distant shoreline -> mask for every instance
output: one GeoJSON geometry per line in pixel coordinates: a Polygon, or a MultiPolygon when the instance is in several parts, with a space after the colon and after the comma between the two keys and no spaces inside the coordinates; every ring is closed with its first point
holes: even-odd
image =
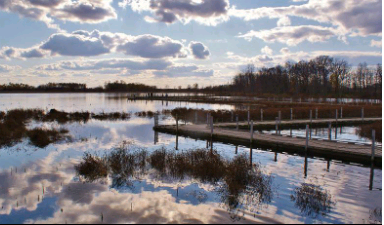
{"type": "Polygon", "coordinates": [[[171,90],[157,89],[159,90],[143,91],[120,91],[86,90],[83,91],[79,90],[73,91],[51,90],[42,91],[40,90],[34,90],[26,91],[28,90],[18,91],[0,91],[0,94],[80,94],[87,93],[100,94],[104,93],[109,94],[126,94],[141,93],[139,94],[148,93],[161,93],[194,94],[202,94],[218,96],[245,97],[270,98],[286,98],[301,99],[299,98],[306,99],[324,99],[328,98],[339,99],[349,99],[372,100],[383,100],[380,98],[369,98],[350,96],[337,97],[333,96],[301,96],[279,95],[272,95],[268,94],[264,95],[258,95],[242,93],[230,92],[214,92],[199,90],[171,90]]]}

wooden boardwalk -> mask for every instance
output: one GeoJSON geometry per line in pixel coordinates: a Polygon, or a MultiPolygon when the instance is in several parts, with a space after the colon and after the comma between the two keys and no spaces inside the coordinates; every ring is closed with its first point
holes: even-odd
{"type": "MultiPolygon", "coordinates": [[[[265,146],[283,148],[287,153],[291,150],[296,153],[305,153],[306,139],[304,138],[286,136],[270,134],[264,134],[254,133],[252,144],[251,141],[251,135],[250,131],[240,130],[240,131],[219,127],[223,124],[217,124],[214,129],[212,137],[213,141],[221,141],[227,143],[233,143],[248,146],[265,146]]],[[[311,139],[308,143],[308,153],[317,156],[329,158],[335,158],[341,160],[346,160],[359,163],[369,164],[371,160],[372,145],[346,143],[334,141],[322,140],[317,140],[311,139]]],[[[175,125],[159,126],[154,127],[155,131],[197,138],[201,138],[211,140],[211,129],[207,125],[203,125],[179,125],[178,132],[175,125]]],[[[382,147],[378,145],[375,149],[375,164],[381,165],[382,155],[382,147]]]]}

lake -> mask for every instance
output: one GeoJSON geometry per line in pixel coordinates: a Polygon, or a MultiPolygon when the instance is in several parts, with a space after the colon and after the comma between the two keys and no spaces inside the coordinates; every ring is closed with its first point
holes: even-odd
{"type": "MultiPolygon", "coordinates": [[[[0,223],[381,223],[382,197],[382,169],[328,159],[303,157],[286,153],[276,153],[269,149],[253,149],[221,143],[213,143],[213,149],[207,147],[206,141],[153,132],[154,118],[133,116],[130,119],[122,121],[101,121],[92,119],[87,122],[71,123],[45,122],[30,122],[28,128],[42,127],[68,130],[69,138],[41,148],[33,146],[27,138],[12,146],[0,148],[0,223]]],[[[129,101],[112,99],[110,94],[0,94],[0,112],[18,108],[40,108],[47,111],[53,108],[69,112],[81,111],[100,112],[125,112],[158,111],[180,107],[204,109],[235,109],[236,106],[154,101],[129,101]]],[[[339,135],[340,139],[370,142],[355,135],[355,127],[346,127],[339,135]]],[[[160,124],[173,124],[174,120],[169,115],[161,115],[160,124]]],[[[326,137],[322,129],[316,136],[326,137]]],[[[295,134],[301,136],[303,131],[296,129],[295,134]]]]}

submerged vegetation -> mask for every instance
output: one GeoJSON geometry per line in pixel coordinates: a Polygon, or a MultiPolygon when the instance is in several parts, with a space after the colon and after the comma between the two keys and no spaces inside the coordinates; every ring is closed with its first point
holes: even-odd
{"type": "Polygon", "coordinates": [[[155,179],[160,180],[180,182],[192,179],[215,186],[215,190],[221,197],[222,201],[227,207],[235,220],[242,209],[258,209],[263,204],[267,204],[271,202],[273,196],[272,185],[272,177],[263,173],[260,165],[251,165],[246,155],[240,155],[231,160],[224,159],[219,153],[205,149],[200,149],[181,152],[168,151],[164,148],[150,153],[143,149],[138,148],[129,143],[125,143],[103,157],[93,156],[88,153],[85,154],[83,160],[76,168],[80,180],[91,182],[106,178],[108,173],[112,180],[112,187],[131,187],[133,183],[133,179],[141,179],[144,175],[148,174],[155,179]]]}

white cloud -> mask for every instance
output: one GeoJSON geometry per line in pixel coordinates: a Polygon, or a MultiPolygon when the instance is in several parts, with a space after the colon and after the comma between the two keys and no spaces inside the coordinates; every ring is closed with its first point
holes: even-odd
{"type": "Polygon", "coordinates": [[[18,70],[22,69],[21,68],[20,66],[15,66],[5,65],[1,65],[0,63],[0,73],[7,73],[12,72],[18,70]]]}
{"type": "Polygon", "coordinates": [[[132,10],[138,12],[149,11],[154,15],[151,17],[147,16],[145,18],[147,22],[159,22],[171,24],[177,21],[180,21],[185,24],[190,22],[192,20],[196,21],[201,24],[212,26],[216,26],[218,24],[228,20],[229,18],[227,14],[230,5],[228,0],[198,0],[200,1],[192,0],[174,1],[164,0],[122,0],[119,4],[119,6],[124,8],[130,6],[132,10]]]}
{"type": "Polygon", "coordinates": [[[0,0],[0,10],[17,14],[24,17],[44,22],[51,28],[59,29],[59,27],[55,24],[54,19],[66,21],[85,23],[98,23],[117,18],[117,15],[113,7],[111,6],[112,0],[81,0],[77,1],[69,0],[0,0]]]}
{"type": "Polygon", "coordinates": [[[261,52],[264,54],[268,55],[272,55],[273,54],[273,50],[267,46],[265,46],[265,47],[261,49],[261,52]]]}
{"type": "Polygon", "coordinates": [[[264,7],[253,9],[241,9],[231,8],[228,15],[241,18],[247,21],[251,20],[255,20],[263,18],[276,18],[280,19],[288,16],[301,17],[309,20],[313,20],[322,23],[331,24],[341,30],[346,34],[366,36],[369,35],[381,35],[382,31],[382,0],[346,0],[342,1],[326,0],[310,0],[306,3],[301,5],[293,5],[286,7],[264,7]]]}
{"type": "Polygon", "coordinates": [[[370,46],[373,47],[382,48],[382,40],[377,41],[375,40],[371,40],[371,42],[370,46]]]}
{"type": "MultiPolygon", "coordinates": [[[[131,56],[154,59],[163,58],[186,58],[188,54],[187,47],[180,41],[172,39],[168,37],[163,37],[147,34],[145,35],[133,36],[121,33],[102,32],[95,30],[91,32],[80,30],[72,33],[58,33],[54,34],[46,41],[34,47],[26,49],[18,49],[10,47],[3,47],[0,51],[0,58],[10,59],[11,58],[42,58],[49,55],[54,56],[81,56],[86,57],[97,56],[116,52],[131,56]]],[[[196,44],[193,53],[195,57],[202,59],[207,59],[210,54],[208,49],[201,43],[196,44]]]]}
{"type": "Polygon", "coordinates": [[[282,17],[278,20],[277,25],[280,26],[289,26],[291,25],[291,21],[289,17],[285,16],[283,17],[282,17]]]}
{"type": "Polygon", "coordinates": [[[301,26],[291,26],[277,27],[269,30],[251,31],[243,35],[237,36],[245,39],[249,41],[256,37],[261,39],[266,42],[271,43],[279,42],[286,44],[290,46],[294,46],[300,43],[305,41],[314,42],[323,42],[338,34],[338,31],[333,28],[329,28],[325,27],[309,25],[303,25],[301,26]]]}
{"type": "Polygon", "coordinates": [[[210,69],[202,69],[195,65],[176,65],[172,67],[171,67],[164,71],[157,71],[153,73],[157,76],[164,77],[211,77],[214,75],[214,71],[210,69]]]}

